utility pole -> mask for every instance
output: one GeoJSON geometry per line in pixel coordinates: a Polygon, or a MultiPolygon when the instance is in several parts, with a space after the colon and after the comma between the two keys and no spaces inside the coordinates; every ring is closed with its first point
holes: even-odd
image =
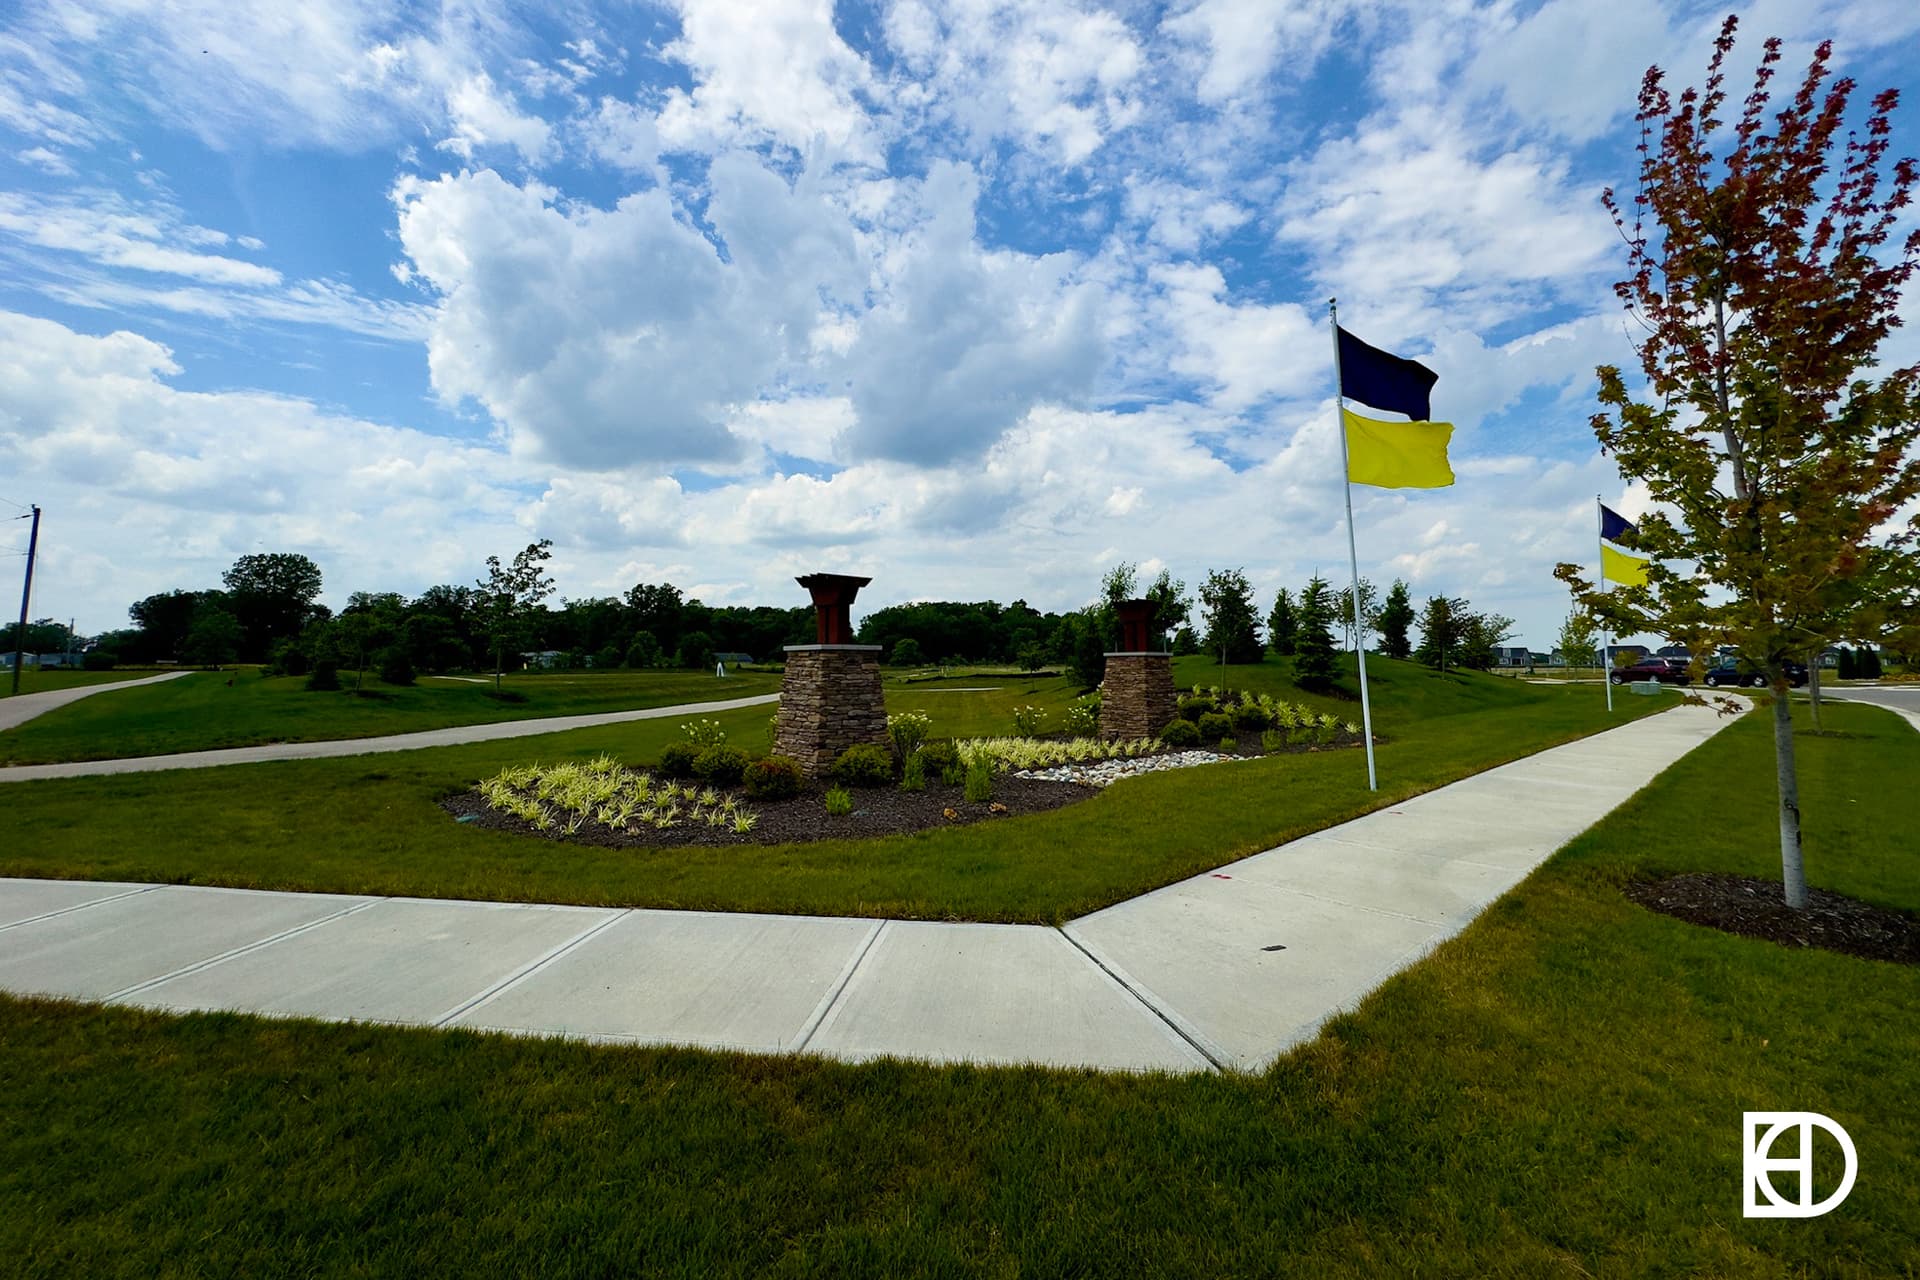
{"type": "Polygon", "coordinates": [[[17,694],[19,690],[23,657],[23,648],[27,625],[32,578],[37,547],[37,537],[41,509],[35,504],[31,509],[31,529],[25,578],[16,641],[11,693],[17,694]]]}

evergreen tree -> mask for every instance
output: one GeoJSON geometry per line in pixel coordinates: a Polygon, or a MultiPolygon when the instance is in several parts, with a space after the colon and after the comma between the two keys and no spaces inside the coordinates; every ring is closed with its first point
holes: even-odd
{"type": "Polygon", "coordinates": [[[1297,620],[1294,605],[1287,589],[1282,587],[1278,592],[1267,622],[1269,647],[1279,656],[1291,656],[1295,653],[1297,620]]]}
{"type": "Polygon", "coordinates": [[[1302,593],[1296,616],[1295,659],[1295,682],[1301,689],[1324,692],[1333,685],[1335,647],[1332,632],[1333,595],[1327,583],[1316,574],[1302,593]]]}
{"type": "Polygon", "coordinates": [[[1465,600],[1435,595],[1427,601],[1420,620],[1422,641],[1414,655],[1420,662],[1443,672],[1451,665],[1458,667],[1461,646],[1469,619],[1465,600]]]}
{"type": "Polygon", "coordinates": [[[1381,651],[1385,656],[1405,660],[1411,652],[1408,630],[1415,620],[1415,613],[1411,605],[1409,589],[1404,581],[1396,579],[1388,593],[1379,614],[1377,623],[1382,639],[1381,651]]]}

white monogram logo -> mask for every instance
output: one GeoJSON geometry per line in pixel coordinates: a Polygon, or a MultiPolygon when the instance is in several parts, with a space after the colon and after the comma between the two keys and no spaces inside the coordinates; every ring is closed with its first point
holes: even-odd
{"type": "Polygon", "coordinates": [[[1745,1112],[1744,1185],[1743,1215],[1750,1218],[1807,1218],[1823,1215],[1838,1206],[1852,1190],[1858,1170],[1857,1152],[1847,1132],[1825,1115],[1808,1112],[1745,1112]],[[1817,1126],[1835,1137],[1845,1157],[1845,1173],[1837,1189],[1823,1201],[1813,1202],[1814,1186],[1811,1131],[1817,1126]],[[1790,1128],[1799,1130],[1798,1156],[1792,1158],[1772,1159],[1769,1154],[1777,1138],[1790,1128]],[[1798,1200],[1791,1201],[1780,1196],[1768,1176],[1775,1172],[1793,1172],[1799,1175],[1798,1200]]]}

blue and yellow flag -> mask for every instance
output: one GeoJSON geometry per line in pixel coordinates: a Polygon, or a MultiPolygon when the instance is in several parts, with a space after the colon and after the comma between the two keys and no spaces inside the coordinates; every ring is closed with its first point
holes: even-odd
{"type": "Polygon", "coordinates": [[[1610,581],[1623,585],[1645,585],[1647,581],[1647,568],[1650,558],[1630,555],[1603,544],[1601,548],[1601,574],[1603,581],[1610,581]]]}
{"type": "Polygon", "coordinates": [[[1342,409],[1347,446],[1349,482],[1387,488],[1430,488],[1451,486],[1455,479],[1447,453],[1453,426],[1443,422],[1397,422],[1368,419],[1342,409]]]}

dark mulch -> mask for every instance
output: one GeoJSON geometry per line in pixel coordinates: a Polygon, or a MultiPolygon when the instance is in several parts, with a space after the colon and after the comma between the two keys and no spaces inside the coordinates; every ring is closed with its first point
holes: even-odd
{"type": "Polygon", "coordinates": [[[1866,958],[1904,964],[1920,964],[1920,919],[1820,889],[1809,889],[1809,906],[1802,912],[1786,906],[1781,883],[1726,874],[1695,873],[1655,881],[1634,881],[1625,886],[1626,897],[1650,909],[1691,923],[1791,947],[1816,948],[1866,958]]]}
{"type": "Polygon", "coordinates": [[[474,826],[563,842],[616,848],[790,844],[824,839],[864,839],[1044,812],[1092,798],[1099,790],[1074,784],[1040,781],[997,774],[989,803],[968,803],[962,786],[931,782],[923,792],[905,792],[896,786],[851,791],[854,809],[848,816],[827,816],[821,791],[808,791],[793,799],[780,801],[752,800],[733,792],[759,819],[753,831],[741,836],[730,829],[685,822],[665,830],[649,827],[618,833],[591,821],[571,836],[557,829],[543,833],[519,818],[492,809],[475,790],[444,797],[440,805],[457,818],[468,818],[474,826]]]}

